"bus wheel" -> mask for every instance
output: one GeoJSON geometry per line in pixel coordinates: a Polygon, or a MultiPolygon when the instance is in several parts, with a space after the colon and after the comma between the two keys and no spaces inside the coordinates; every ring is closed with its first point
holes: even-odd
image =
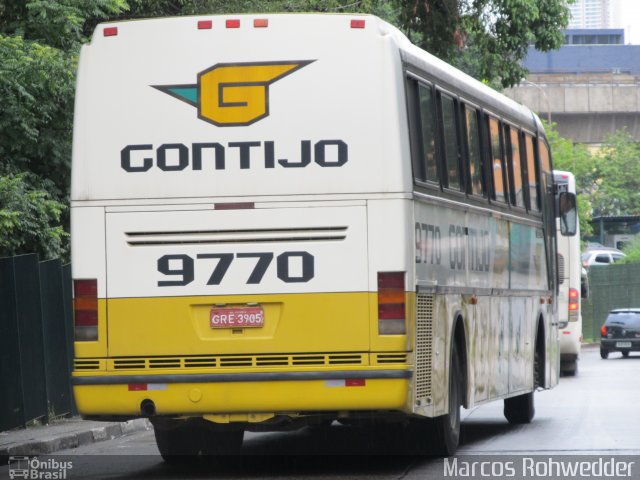
{"type": "Polygon", "coordinates": [[[576,360],[572,360],[574,361],[569,361],[562,365],[561,372],[563,375],[570,376],[574,376],[577,374],[578,366],[578,361],[576,360]]]}
{"type": "Polygon", "coordinates": [[[504,400],[504,415],[510,424],[523,424],[530,423],[535,415],[534,400],[534,392],[529,393],[509,398],[504,400]]]}
{"type": "Polygon", "coordinates": [[[170,463],[182,463],[193,459],[200,451],[202,444],[202,437],[199,429],[182,425],[175,427],[169,427],[154,425],[154,430],[157,446],[165,462],[170,463]]]}
{"type": "Polygon", "coordinates": [[[223,430],[205,429],[203,432],[203,437],[202,454],[208,456],[221,456],[236,455],[240,453],[243,441],[244,430],[223,430]]]}
{"type": "Polygon", "coordinates": [[[449,372],[449,413],[433,419],[433,443],[432,450],[434,454],[444,456],[449,456],[454,454],[459,444],[461,427],[460,422],[460,409],[462,402],[462,370],[460,364],[460,358],[457,350],[457,346],[455,340],[453,341],[451,355],[451,362],[449,372]]]}

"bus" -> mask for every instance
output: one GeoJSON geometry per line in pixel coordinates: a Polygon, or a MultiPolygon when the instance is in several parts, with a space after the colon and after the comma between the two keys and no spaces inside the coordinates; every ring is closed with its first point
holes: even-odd
{"type": "MultiPolygon", "coordinates": [[[[573,377],[577,372],[582,339],[582,329],[581,298],[587,293],[582,283],[586,282],[586,272],[583,276],[583,268],[581,262],[580,229],[576,221],[575,235],[569,236],[557,235],[559,285],[558,304],[560,336],[560,365],[561,373],[573,377]]],[[[561,192],[568,192],[575,196],[575,177],[571,172],[554,170],[554,178],[556,185],[556,194],[558,198],[561,192]]],[[[558,214],[557,222],[557,232],[561,231],[561,218],[558,214]]],[[[560,204],[557,210],[560,214],[560,204]]]]}
{"type": "Polygon", "coordinates": [[[332,424],[392,423],[424,440],[434,454],[453,455],[460,441],[461,410],[500,399],[510,423],[529,423],[534,415],[534,391],[558,383],[557,272],[552,160],[542,125],[535,114],[410,43],[398,29],[374,16],[337,14],[266,14],[169,18],[100,24],[80,54],[75,107],[71,207],[75,344],[73,385],[77,408],[84,417],[101,420],[146,417],[153,423],[158,449],[167,462],[185,455],[223,455],[241,452],[244,431],[273,431],[332,424]]]}

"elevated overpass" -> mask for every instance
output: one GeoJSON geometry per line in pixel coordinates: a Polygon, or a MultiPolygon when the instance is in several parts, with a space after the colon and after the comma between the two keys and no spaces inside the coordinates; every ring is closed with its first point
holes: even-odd
{"type": "Polygon", "coordinates": [[[636,140],[640,141],[640,76],[614,72],[605,73],[548,73],[532,74],[518,86],[506,90],[502,93],[536,111],[545,120],[551,119],[556,124],[559,134],[576,142],[597,145],[602,143],[608,135],[625,128],[636,140]]]}

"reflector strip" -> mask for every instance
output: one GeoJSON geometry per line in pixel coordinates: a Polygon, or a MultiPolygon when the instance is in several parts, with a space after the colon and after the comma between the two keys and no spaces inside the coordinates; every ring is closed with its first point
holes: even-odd
{"type": "Polygon", "coordinates": [[[138,391],[167,390],[167,384],[153,384],[137,383],[128,384],[128,391],[138,391]]]}
{"type": "Polygon", "coordinates": [[[347,379],[346,382],[346,386],[349,387],[356,387],[365,386],[366,384],[366,380],[364,379],[347,379]]]}
{"type": "Polygon", "coordinates": [[[212,21],[210,20],[200,20],[197,25],[198,29],[211,29],[212,27],[212,21]]]}
{"type": "Polygon", "coordinates": [[[365,27],[365,20],[353,19],[351,21],[351,28],[358,29],[364,29],[365,27]]]}
{"type": "Polygon", "coordinates": [[[103,31],[103,34],[105,37],[116,36],[118,35],[118,27],[105,27],[103,31]]]}
{"type": "Polygon", "coordinates": [[[572,333],[568,331],[566,331],[561,332],[565,335],[569,335],[572,333]]]}
{"type": "Polygon", "coordinates": [[[240,26],[240,20],[238,19],[233,19],[231,20],[226,20],[226,28],[239,28],[240,26]]]}
{"type": "Polygon", "coordinates": [[[366,379],[339,379],[337,380],[325,380],[325,387],[355,387],[366,386],[366,379]]]}
{"type": "Polygon", "coordinates": [[[264,28],[268,27],[268,19],[254,19],[254,24],[253,22],[254,28],[264,28]]]}

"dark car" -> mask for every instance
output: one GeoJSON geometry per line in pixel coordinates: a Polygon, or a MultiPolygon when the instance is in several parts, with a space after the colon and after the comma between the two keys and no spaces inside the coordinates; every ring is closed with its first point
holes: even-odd
{"type": "Polygon", "coordinates": [[[600,353],[602,359],[607,359],[610,352],[621,352],[623,357],[627,357],[631,351],[640,351],[640,308],[632,309],[618,309],[610,311],[605,323],[601,328],[601,338],[600,353]]]}

